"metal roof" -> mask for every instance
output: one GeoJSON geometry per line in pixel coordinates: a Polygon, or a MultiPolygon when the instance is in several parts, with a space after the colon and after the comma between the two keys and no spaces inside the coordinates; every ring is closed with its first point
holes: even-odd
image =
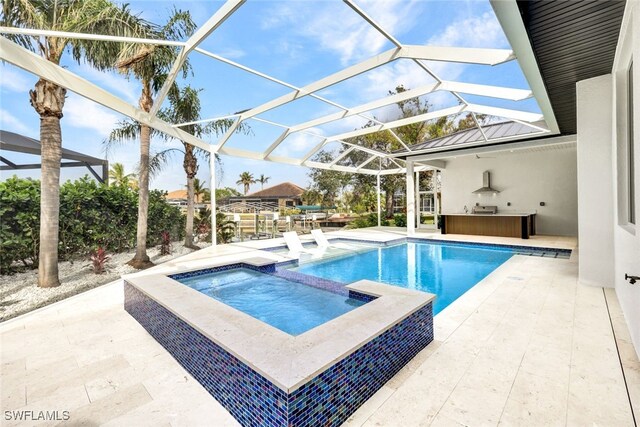
{"type": "MultiPolygon", "coordinates": [[[[61,163],[61,167],[86,167],[99,182],[107,182],[108,166],[107,160],[94,157],[64,148],[62,148],[62,160],[72,160],[61,163]],[[101,166],[102,170],[99,175],[91,166],[101,166]]],[[[40,156],[41,154],[41,145],[40,141],[26,136],[4,130],[0,130],[0,151],[5,152],[15,152],[40,156]]],[[[17,164],[9,160],[3,156],[0,156],[0,161],[4,163],[4,166],[0,166],[0,170],[14,170],[37,169],[41,168],[41,164],[17,164]]]]}
{"type": "Polygon", "coordinates": [[[482,125],[483,135],[477,127],[456,132],[452,134],[432,139],[425,140],[424,142],[410,146],[412,151],[454,147],[470,144],[485,142],[485,136],[489,139],[508,138],[521,135],[533,134],[537,134],[536,130],[527,125],[511,121],[482,125]]]}
{"type": "Polygon", "coordinates": [[[611,72],[626,0],[590,1],[518,0],[518,6],[552,105],[555,116],[562,134],[576,134],[576,82],[611,72]]]}

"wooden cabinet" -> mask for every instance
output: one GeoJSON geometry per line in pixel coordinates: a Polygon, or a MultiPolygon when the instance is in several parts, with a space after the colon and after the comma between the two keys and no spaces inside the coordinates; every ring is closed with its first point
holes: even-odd
{"type": "Polygon", "coordinates": [[[441,234],[459,234],[510,237],[518,237],[524,239],[528,239],[531,235],[535,235],[535,214],[527,215],[469,215],[443,215],[441,234]]]}

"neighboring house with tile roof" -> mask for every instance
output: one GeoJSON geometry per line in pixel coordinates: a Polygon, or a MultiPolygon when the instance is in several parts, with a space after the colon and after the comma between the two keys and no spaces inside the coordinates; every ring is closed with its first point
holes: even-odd
{"type": "Polygon", "coordinates": [[[241,207],[245,206],[249,209],[251,208],[263,210],[269,210],[293,208],[302,204],[302,195],[305,189],[291,182],[284,182],[261,190],[250,193],[245,196],[234,196],[217,202],[221,206],[221,210],[225,206],[232,206],[237,210],[242,210],[241,207]]]}
{"type": "MultiPolygon", "coordinates": [[[[186,206],[187,200],[187,192],[186,188],[181,190],[176,190],[168,192],[165,197],[167,201],[171,204],[179,205],[182,206],[182,205],[186,206]]],[[[204,195],[195,195],[195,203],[200,204],[204,202],[204,195]]]]}

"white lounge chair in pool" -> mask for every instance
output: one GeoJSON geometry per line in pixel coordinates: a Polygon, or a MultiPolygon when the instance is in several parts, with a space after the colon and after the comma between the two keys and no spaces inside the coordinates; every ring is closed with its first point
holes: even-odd
{"type": "Polygon", "coordinates": [[[314,255],[314,257],[322,256],[325,248],[321,248],[313,250],[304,248],[300,239],[296,231],[292,231],[290,232],[284,232],[283,237],[288,248],[291,253],[297,254],[304,253],[314,255]]]}
{"type": "Polygon", "coordinates": [[[321,229],[315,229],[310,231],[317,244],[319,248],[332,248],[348,249],[350,250],[355,248],[347,244],[337,243],[331,243],[329,242],[321,229]]]}

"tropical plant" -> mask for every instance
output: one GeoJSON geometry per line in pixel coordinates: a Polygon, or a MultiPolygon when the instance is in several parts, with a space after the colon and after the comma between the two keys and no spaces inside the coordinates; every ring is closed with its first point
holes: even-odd
{"type": "Polygon", "coordinates": [[[109,179],[110,185],[122,186],[125,187],[135,189],[137,188],[136,174],[132,173],[125,173],[124,165],[120,163],[113,163],[109,172],[109,179]]]}
{"type": "Polygon", "coordinates": [[[222,243],[229,243],[235,234],[235,223],[231,220],[222,212],[217,212],[216,217],[216,225],[217,233],[216,231],[217,240],[222,243]]]}
{"type": "Polygon", "coordinates": [[[204,183],[197,178],[193,178],[193,186],[194,200],[199,202],[201,203],[205,200],[205,196],[209,190],[210,189],[206,188],[204,183]]]}
{"type": "Polygon", "coordinates": [[[256,181],[260,183],[261,185],[261,190],[264,189],[264,184],[265,184],[272,178],[267,176],[266,176],[263,174],[261,174],[259,178],[256,181]]]}
{"type": "Polygon", "coordinates": [[[241,196],[242,194],[235,189],[230,187],[227,187],[223,188],[219,188],[215,190],[216,198],[216,200],[226,199],[230,197],[232,197],[241,196]]]}
{"type": "Polygon", "coordinates": [[[167,231],[165,230],[160,233],[161,244],[160,242],[160,255],[167,255],[171,254],[172,250],[171,234],[167,231]]]}
{"type": "MultiPolygon", "coordinates": [[[[168,95],[170,106],[160,112],[159,116],[169,123],[187,123],[181,129],[199,138],[213,133],[217,135],[228,130],[234,124],[231,119],[216,120],[205,124],[198,123],[201,118],[200,114],[201,106],[199,96],[201,89],[195,89],[188,85],[181,89],[174,85],[168,95]]],[[[187,212],[185,236],[185,247],[197,248],[193,242],[194,219],[195,213],[194,203],[197,195],[205,196],[205,188],[196,177],[198,169],[198,157],[209,161],[210,153],[194,146],[182,140],[183,150],[172,148],[162,151],[155,155],[151,162],[153,169],[159,169],[166,163],[173,153],[179,152],[183,154],[183,166],[187,179],[187,212]]],[[[237,130],[246,132],[250,129],[242,124],[237,130]]],[[[221,161],[219,155],[215,154],[216,160],[221,167],[221,161]]],[[[172,138],[164,133],[164,138],[172,138]]]]}
{"type": "MultiPolygon", "coordinates": [[[[39,264],[38,287],[54,287],[60,285],[58,274],[58,237],[60,197],[60,171],[62,140],[60,122],[66,97],[66,89],[40,77],[33,90],[29,92],[31,104],[40,117],[41,167],[41,186],[39,264]]],[[[147,24],[132,14],[126,4],[120,7],[107,0],[30,1],[25,0],[4,0],[1,7],[0,26],[32,28],[77,33],[100,34],[135,37],[146,37],[147,24]]],[[[32,37],[6,34],[9,38],[53,63],[59,65],[65,52],[69,51],[76,62],[84,61],[97,68],[104,69],[112,67],[118,50],[117,43],[72,39],[57,35],[32,37]]]]}
{"type": "Polygon", "coordinates": [[[244,195],[246,195],[250,189],[250,185],[257,183],[256,182],[253,175],[249,172],[244,172],[240,174],[239,179],[236,183],[238,185],[243,185],[244,195]]]}
{"type": "MultiPolygon", "coordinates": [[[[154,97],[164,85],[167,75],[175,61],[179,51],[175,46],[159,45],[148,45],[132,43],[124,43],[118,55],[117,69],[122,73],[128,76],[132,76],[141,83],[142,89],[139,101],[139,108],[147,113],[151,111],[154,101],[154,97]]],[[[110,145],[116,143],[138,139],[140,144],[138,220],[137,228],[136,251],[134,258],[128,262],[132,267],[140,269],[153,265],[147,254],[148,213],[149,207],[150,146],[152,130],[148,125],[128,119],[118,123],[118,127],[112,131],[106,141],[110,145]]],[[[189,12],[174,9],[172,15],[164,26],[152,26],[152,38],[171,40],[180,40],[192,34],[195,28],[189,12]]],[[[179,71],[186,78],[190,69],[188,61],[184,61],[179,71]]]]}
{"type": "Polygon", "coordinates": [[[90,257],[91,265],[92,269],[95,274],[103,274],[105,271],[106,264],[110,259],[111,257],[107,255],[107,253],[104,248],[99,247],[91,253],[90,257]]]}
{"type": "MultiPolygon", "coordinates": [[[[219,243],[229,243],[235,234],[235,226],[234,222],[227,218],[225,214],[221,212],[216,212],[216,238],[219,243]]],[[[204,240],[211,241],[211,210],[208,208],[201,208],[198,215],[196,228],[201,235],[205,235],[204,240]]]]}

